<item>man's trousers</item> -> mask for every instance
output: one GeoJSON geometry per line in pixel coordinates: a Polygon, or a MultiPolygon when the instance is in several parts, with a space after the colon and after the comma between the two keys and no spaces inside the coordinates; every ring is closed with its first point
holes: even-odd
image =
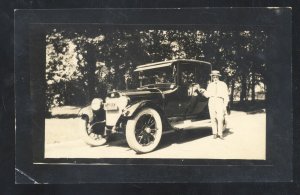
{"type": "Polygon", "coordinates": [[[214,135],[218,135],[221,136],[223,132],[224,127],[225,113],[225,107],[224,102],[222,98],[212,97],[208,99],[210,100],[209,101],[208,104],[212,127],[212,132],[214,135]]]}

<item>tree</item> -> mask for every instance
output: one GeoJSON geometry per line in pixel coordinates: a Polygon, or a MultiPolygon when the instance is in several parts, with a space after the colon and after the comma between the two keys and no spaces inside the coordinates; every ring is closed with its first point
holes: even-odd
{"type": "Polygon", "coordinates": [[[89,102],[95,97],[105,97],[107,90],[112,89],[122,89],[139,85],[138,84],[137,78],[133,71],[137,65],[165,60],[185,58],[208,61],[213,64],[213,69],[220,70],[224,80],[230,87],[230,100],[233,101],[238,92],[241,103],[247,100],[250,93],[253,101],[255,100],[255,86],[265,82],[265,53],[267,38],[266,32],[256,30],[254,31],[230,31],[189,29],[183,30],[175,29],[147,29],[141,30],[137,29],[109,28],[105,29],[96,27],[89,28],[66,29],[54,29],[48,32],[46,39],[47,47],[46,72],[47,90],[46,92],[48,109],[52,106],[71,104],[77,101],[79,105],[89,102]]]}

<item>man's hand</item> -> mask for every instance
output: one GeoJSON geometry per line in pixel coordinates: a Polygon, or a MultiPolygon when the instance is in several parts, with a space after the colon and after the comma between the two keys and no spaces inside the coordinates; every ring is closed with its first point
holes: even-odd
{"type": "Polygon", "coordinates": [[[200,88],[199,91],[200,93],[204,93],[206,90],[202,88],[200,88]]]}
{"type": "Polygon", "coordinates": [[[224,104],[224,111],[228,114],[230,114],[230,108],[228,103],[226,104],[224,104]]]}

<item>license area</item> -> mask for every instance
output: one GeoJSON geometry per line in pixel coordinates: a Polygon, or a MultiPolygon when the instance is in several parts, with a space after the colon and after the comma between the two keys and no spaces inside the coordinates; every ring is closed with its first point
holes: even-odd
{"type": "Polygon", "coordinates": [[[113,110],[118,110],[118,108],[116,104],[111,102],[107,103],[105,103],[104,106],[104,110],[108,110],[106,111],[113,110]]]}

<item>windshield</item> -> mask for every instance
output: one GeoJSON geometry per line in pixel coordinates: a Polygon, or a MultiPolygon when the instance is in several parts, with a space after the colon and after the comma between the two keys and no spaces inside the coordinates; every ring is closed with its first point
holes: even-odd
{"type": "Polygon", "coordinates": [[[170,84],[170,85],[175,83],[175,79],[173,75],[174,75],[176,69],[169,66],[167,67],[154,69],[146,70],[139,72],[139,76],[140,84],[141,88],[142,86],[157,85],[161,85],[170,84]]]}

